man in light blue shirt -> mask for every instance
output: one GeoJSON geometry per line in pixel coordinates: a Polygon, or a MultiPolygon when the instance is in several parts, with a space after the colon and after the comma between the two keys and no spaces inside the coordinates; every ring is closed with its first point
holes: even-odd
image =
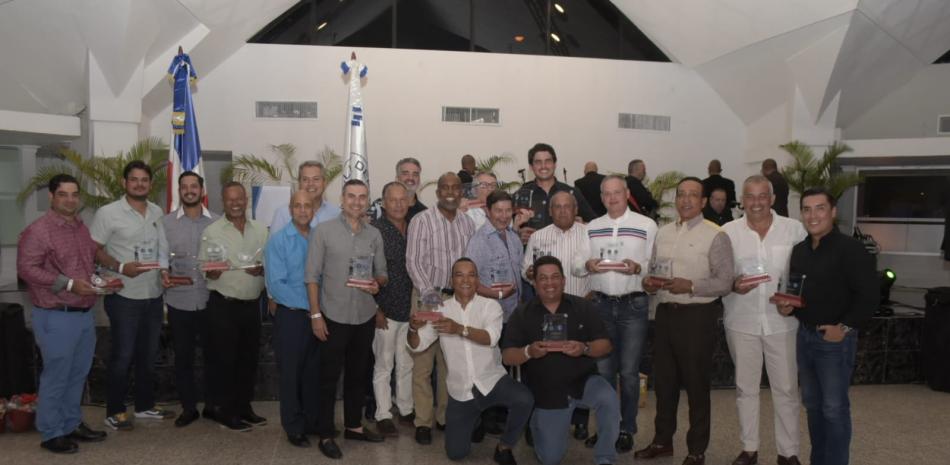
{"type": "Polygon", "coordinates": [[[279,374],[280,404],[281,423],[290,443],[298,447],[310,447],[305,431],[315,429],[319,362],[317,341],[311,329],[307,292],[304,281],[304,274],[311,220],[313,219],[313,205],[309,192],[299,190],[292,195],[288,210],[293,222],[272,234],[265,250],[265,261],[267,268],[265,279],[268,291],[277,305],[275,316],[275,333],[273,341],[279,374]]]}
{"type": "MultiPolygon", "coordinates": [[[[300,164],[298,171],[298,191],[306,192],[311,199],[314,213],[308,226],[313,227],[322,222],[338,217],[341,212],[339,206],[326,202],[323,196],[326,186],[326,181],[324,176],[325,168],[323,164],[311,159],[300,164]]],[[[281,208],[276,210],[269,228],[271,233],[276,233],[292,222],[292,216],[290,210],[281,208]]]]}
{"type": "Polygon", "coordinates": [[[520,269],[523,258],[523,249],[518,233],[511,226],[513,208],[511,195],[501,190],[496,190],[486,197],[486,207],[489,221],[479,228],[468,243],[465,255],[475,262],[479,276],[478,295],[491,299],[497,300],[503,309],[505,322],[517,306],[521,293],[520,269]]]}

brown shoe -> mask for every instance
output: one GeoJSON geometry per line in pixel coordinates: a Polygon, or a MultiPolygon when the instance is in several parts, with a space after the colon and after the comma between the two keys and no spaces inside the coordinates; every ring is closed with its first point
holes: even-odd
{"type": "Polygon", "coordinates": [[[799,459],[795,456],[786,457],[779,455],[777,459],[777,465],[801,465],[799,459]]]}
{"type": "Polygon", "coordinates": [[[732,463],[732,465],[753,465],[757,464],[757,451],[750,452],[746,451],[742,451],[738,456],[732,463]]]}
{"type": "Polygon", "coordinates": [[[398,437],[398,431],[394,423],[391,419],[384,419],[377,422],[376,426],[379,433],[384,436],[389,437],[398,437]]]}
{"type": "Polygon", "coordinates": [[[673,456],[673,447],[670,445],[661,445],[652,443],[645,448],[635,452],[635,458],[640,459],[651,459],[660,457],[673,456]]]}
{"type": "Polygon", "coordinates": [[[698,455],[688,455],[681,464],[683,465],[705,465],[705,459],[703,454],[698,455]]]}

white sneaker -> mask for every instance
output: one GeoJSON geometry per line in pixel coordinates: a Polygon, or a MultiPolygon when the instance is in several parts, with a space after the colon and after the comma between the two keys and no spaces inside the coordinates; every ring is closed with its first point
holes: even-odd
{"type": "Polygon", "coordinates": [[[172,411],[155,408],[140,412],[135,412],[134,416],[138,419],[142,419],[161,420],[173,418],[176,415],[172,411]]]}
{"type": "Polygon", "coordinates": [[[120,431],[129,431],[134,428],[133,424],[128,418],[127,414],[123,412],[105,418],[104,423],[106,426],[114,430],[120,431]]]}

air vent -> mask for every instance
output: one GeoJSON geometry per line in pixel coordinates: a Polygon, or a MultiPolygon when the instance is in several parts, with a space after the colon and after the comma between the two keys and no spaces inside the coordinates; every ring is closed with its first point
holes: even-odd
{"type": "Polygon", "coordinates": [[[950,115],[939,115],[938,118],[938,134],[950,135],[950,115]]]}
{"type": "Polygon", "coordinates": [[[442,106],[442,122],[481,124],[499,125],[500,121],[500,109],[494,108],[478,108],[442,106]]]}
{"type": "Polygon", "coordinates": [[[317,119],[318,111],[318,107],[317,102],[303,101],[256,101],[256,118],[287,118],[310,119],[317,119]]]}
{"type": "Polygon", "coordinates": [[[641,130],[664,131],[670,132],[671,128],[671,117],[662,115],[635,114],[629,113],[619,113],[619,118],[618,127],[622,129],[636,129],[641,130]]]}

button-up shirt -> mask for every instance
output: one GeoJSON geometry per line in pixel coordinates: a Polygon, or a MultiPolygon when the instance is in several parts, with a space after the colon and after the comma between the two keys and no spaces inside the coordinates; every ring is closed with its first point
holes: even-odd
{"type": "Polygon", "coordinates": [[[308,237],[304,237],[293,223],[286,225],[280,230],[273,233],[268,240],[264,255],[266,268],[265,279],[267,289],[269,294],[276,302],[289,308],[304,309],[309,309],[307,292],[304,281],[309,232],[308,237]]]}
{"type": "Polygon", "coordinates": [[[524,251],[518,233],[510,227],[499,230],[489,222],[478,229],[468,244],[465,255],[473,260],[477,267],[480,281],[482,285],[489,286],[493,285],[492,276],[492,271],[500,269],[506,270],[511,283],[515,285],[515,292],[501,301],[505,322],[517,306],[521,295],[521,279],[518,279],[524,251]]]}
{"type": "Polygon", "coordinates": [[[466,210],[465,214],[469,216],[473,221],[476,231],[488,222],[488,217],[486,212],[484,208],[478,207],[476,208],[470,208],[466,210]]]}
{"type": "Polygon", "coordinates": [[[89,281],[95,269],[95,258],[97,246],[91,237],[89,231],[77,214],[72,222],[51,210],[23,230],[19,239],[17,254],[17,275],[26,282],[29,296],[33,305],[42,308],[58,308],[69,306],[88,308],[95,304],[96,296],[81,296],[65,290],[70,279],[89,281]]]}
{"type": "Polygon", "coordinates": [[[586,296],[590,292],[588,276],[576,276],[571,271],[572,265],[581,252],[583,245],[587,240],[587,230],[584,224],[574,223],[566,232],[553,224],[536,231],[531,235],[526,247],[522,264],[522,276],[527,280],[527,269],[533,265],[535,250],[549,253],[560,260],[564,269],[565,281],[565,293],[582,297],[586,296]]]}
{"type": "MultiPolygon", "coordinates": [[[[228,261],[233,265],[241,265],[240,255],[256,256],[258,260],[262,260],[262,254],[267,241],[268,235],[267,227],[258,221],[246,218],[243,233],[239,230],[225,217],[221,217],[206,228],[202,237],[199,258],[206,261],[207,257],[208,244],[212,242],[225,248],[228,261]]],[[[244,300],[258,299],[264,287],[264,276],[254,276],[241,269],[223,271],[218,279],[208,281],[208,288],[227,297],[244,300]]]]}
{"type": "Polygon", "coordinates": [[[380,231],[383,242],[387,267],[388,281],[386,285],[382,287],[375,297],[375,301],[388,319],[400,322],[408,322],[412,303],[412,282],[406,267],[406,258],[407,240],[406,236],[384,216],[370,223],[380,231]]]}
{"type": "Polygon", "coordinates": [[[169,260],[172,276],[186,276],[192,278],[193,284],[189,285],[178,285],[165,289],[165,304],[179,310],[196,310],[205,309],[209,294],[204,274],[200,272],[197,260],[202,235],[206,227],[218,218],[202,206],[201,213],[197,218],[191,218],[186,215],[182,207],[177,210],[166,215],[161,219],[168,245],[169,260]]]}
{"type": "Polygon", "coordinates": [[[319,287],[319,299],[320,311],[328,318],[338,323],[355,325],[364,323],[375,316],[377,305],[372,295],[356,288],[347,286],[351,259],[360,256],[372,256],[374,278],[387,278],[387,268],[382,237],[378,229],[368,224],[362,224],[358,232],[352,229],[345,216],[341,214],[337,219],[322,223],[312,230],[309,237],[305,276],[305,283],[317,283],[319,287]]]}
{"type": "MultiPolygon", "coordinates": [[[[90,229],[91,236],[94,241],[104,246],[107,253],[121,263],[144,261],[136,251],[141,247],[151,247],[161,268],[167,268],[168,262],[161,257],[167,257],[167,244],[162,224],[163,210],[153,203],[147,202],[146,214],[143,216],[128,203],[127,198],[124,196],[118,200],[104,206],[97,211],[90,229]]],[[[133,278],[119,274],[124,286],[117,294],[130,299],[150,299],[160,297],[163,291],[160,282],[160,274],[158,270],[149,270],[133,278]]]]}
{"type": "Polygon", "coordinates": [[[590,289],[611,296],[620,296],[643,291],[642,278],[646,273],[656,237],[657,227],[653,220],[641,214],[626,210],[623,214],[615,219],[605,215],[595,219],[587,225],[587,240],[583,243],[573,267],[574,273],[580,276],[589,276],[590,289]],[[589,274],[585,265],[587,260],[595,258],[605,258],[604,253],[608,248],[616,248],[620,254],[615,260],[630,259],[641,265],[641,273],[636,275],[628,275],[615,271],[589,274]]]}
{"type": "Polygon", "coordinates": [[[499,379],[506,375],[498,345],[502,330],[502,309],[496,301],[475,295],[465,308],[454,298],[445,300],[441,309],[442,315],[464,326],[487,331],[490,339],[489,345],[482,345],[456,334],[439,334],[429,323],[419,329],[419,345],[415,348],[409,347],[412,352],[421,352],[428,348],[434,341],[438,340],[444,353],[448,370],[446,381],[448,393],[454,399],[461,402],[469,401],[474,398],[472,391],[473,385],[483,395],[489,394],[499,379]]]}
{"type": "MultiPolygon", "coordinates": [[[[329,203],[324,199],[319,209],[315,211],[309,227],[313,228],[320,223],[333,219],[340,215],[341,211],[339,206],[329,203]]],[[[275,212],[269,227],[270,233],[275,233],[281,230],[287,225],[292,223],[292,219],[289,208],[278,208],[275,212]]]]}
{"type": "Polygon", "coordinates": [[[465,253],[468,242],[475,232],[473,220],[461,212],[457,211],[453,220],[449,220],[437,207],[420,213],[410,221],[408,228],[407,261],[407,269],[415,287],[420,291],[420,295],[436,287],[449,289],[452,264],[465,253]]]}
{"type": "Polygon", "coordinates": [[[540,229],[553,223],[549,208],[549,198],[558,192],[565,191],[571,193],[575,198],[577,206],[577,214],[586,222],[591,221],[596,215],[579,189],[573,187],[565,183],[558,181],[547,192],[534,181],[529,181],[521,186],[514,195],[516,207],[526,204],[536,213],[524,226],[540,229]]]}
{"type": "Polygon", "coordinates": [[[761,283],[745,295],[733,292],[723,298],[724,308],[724,324],[727,329],[751,335],[768,335],[796,330],[799,324],[795,318],[783,316],[769,300],[776,292],[780,281],[786,279],[792,249],[794,245],[802,241],[807,235],[801,222],[780,216],[773,211],[771,224],[763,239],[758,233],[749,227],[747,218],[743,217],[726,224],[723,229],[729,237],[732,245],[736,276],[742,274],[749,265],[762,265],[771,278],[768,282],[761,283]]]}

